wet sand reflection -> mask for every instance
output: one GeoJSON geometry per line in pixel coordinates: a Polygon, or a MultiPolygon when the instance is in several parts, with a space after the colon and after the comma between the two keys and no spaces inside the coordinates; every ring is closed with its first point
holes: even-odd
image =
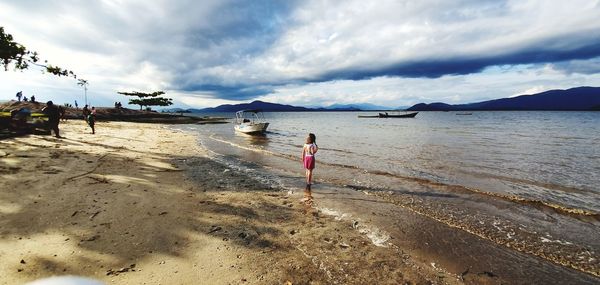
{"type": "Polygon", "coordinates": [[[312,192],[311,185],[306,185],[305,189],[304,190],[304,196],[301,200],[304,206],[303,209],[303,214],[308,215],[316,215],[316,213],[314,207],[314,199],[312,195],[312,192]]]}

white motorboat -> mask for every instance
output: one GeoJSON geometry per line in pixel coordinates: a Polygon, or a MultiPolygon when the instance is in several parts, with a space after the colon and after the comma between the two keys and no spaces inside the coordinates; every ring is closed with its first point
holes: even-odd
{"type": "Polygon", "coordinates": [[[265,132],[269,124],[264,118],[264,114],[259,110],[242,110],[237,112],[236,113],[236,120],[234,128],[235,130],[243,133],[252,134],[261,133],[265,132]]]}

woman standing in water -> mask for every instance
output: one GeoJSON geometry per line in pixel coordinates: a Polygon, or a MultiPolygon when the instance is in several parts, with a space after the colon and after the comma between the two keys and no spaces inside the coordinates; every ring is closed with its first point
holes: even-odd
{"type": "Polygon", "coordinates": [[[315,155],[318,150],[318,147],[316,143],[316,137],[314,134],[310,133],[306,139],[306,142],[303,147],[302,154],[302,159],[303,165],[306,171],[306,180],[307,188],[310,188],[312,181],[312,173],[315,166],[315,155]]]}

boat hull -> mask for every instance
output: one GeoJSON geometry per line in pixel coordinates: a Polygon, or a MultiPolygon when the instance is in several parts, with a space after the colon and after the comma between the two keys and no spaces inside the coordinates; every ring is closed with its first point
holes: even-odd
{"type": "Polygon", "coordinates": [[[234,129],[239,132],[246,133],[246,134],[261,133],[265,132],[269,124],[270,123],[244,123],[242,124],[238,124],[234,126],[234,129]]]}
{"type": "Polygon", "coordinates": [[[383,114],[378,115],[382,118],[414,118],[418,113],[419,112],[416,112],[407,114],[394,115],[390,114],[389,115],[383,114]]]}
{"type": "Polygon", "coordinates": [[[370,116],[359,115],[358,117],[361,118],[413,118],[419,113],[417,112],[412,112],[414,113],[402,114],[397,115],[380,113],[378,115],[370,116]]]}

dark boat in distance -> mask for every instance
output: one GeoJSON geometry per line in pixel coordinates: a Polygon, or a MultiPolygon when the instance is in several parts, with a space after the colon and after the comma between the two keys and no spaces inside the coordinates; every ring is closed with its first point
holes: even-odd
{"type": "Polygon", "coordinates": [[[418,113],[419,112],[415,112],[403,114],[388,114],[387,112],[385,113],[380,113],[377,115],[360,115],[357,117],[362,118],[414,118],[418,113]]]}

